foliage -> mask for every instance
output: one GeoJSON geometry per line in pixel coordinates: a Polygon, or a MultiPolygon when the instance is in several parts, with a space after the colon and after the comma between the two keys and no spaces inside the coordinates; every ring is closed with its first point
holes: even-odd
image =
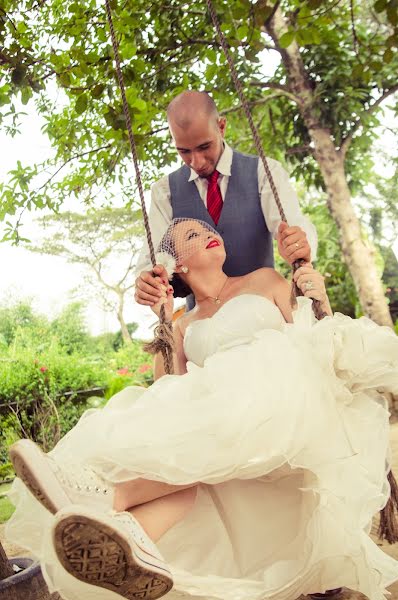
{"type": "MultiPolygon", "coordinates": [[[[93,350],[98,354],[108,354],[118,350],[123,347],[123,342],[122,333],[120,329],[116,333],[112,332],[108,332],[104,333],[92,338],[92,342],[93,350]]],[[[138,323],[132,322],[126,324],[127,329],[132,339],[133,339],[134,334],[138,328],[138,323]]]]}
{"type": "MultiPolygon", "coordinates": [[[[0,45],[4,44],[0,66],[0,101],[3,127],[13,136],[18,129],[18,99],[25,105],[33,99],[45,122],[44,130],[54,147],[54,155],[46,164],[25,166],[18,163],[1,189],[0,216],[17,215],[26,207],[59,207],[71,194],[89,203],[99,195],[122,194],[125,204],[131,205],[137,196],[131,180],[131,162],[124,118],[114,70],[112,53],[103,4],[91,0],[81,3],[74,0],[41,2],[30,0],[2,0],[3,31],[0,35],[0,45]],[[54,86],[63,91],[55,101],[54,86]]],[[[273,0],[215,0],[215,6],[267,152],[275,157],[292,163],[295,176],[321,188],[324,184],[310,144],[308,131],[286,83],[287,74],[282,64],[271,77],[263,74],[268,58],[279,54],[294,41],[298,43],[310,85],[315,90],[316,106],[320,124],[329,129],[337,147],[352,136],[351,148],[346,161],[346,172],[353,192],[360,190],[368,180],[372,165],[371,148],[377,136],[381,101],[396,89],[398,60],[397,3],[393,0],[367,0],[361,3],[288,0],[280,5],[288,22],[288,29],[279,42],[282,48],[275,48],[266,32],[269,18],[275,8],[273,0]]],[[[204,0],[194,3],[166,0],[148,3],[136,0],[133,5],[112,3],[115,26],[119,40],[128,101],[145,182],[149,182],[176,159],[166,133],[164,111],[171,98],[185,88],[211,89],[219,106],[230,118],[229,138],[238,149],[253,151],[253,144],[209,17],[204,0]]],[[[6,237],[16,239],[15,220],[9,223],[6,237]]]]}
{"type": "MultiPolygon", "coordinates": [[[[9,485],[0,485],[0,524],[5,523],[11,516],[15,509],[15,508],[5,495],[9,489],[9,485]]],[[[0,475],[0,481],[1,479],[1,473],[0,475]]]]}
{"type": "MultiPolygon", "coordinates": [[[[33,350],[24,349],[20,352],[13,350],[12,354],[13,358],[3,359],[0,363],[0,378],[2,385],[0,392],[0,404],[12,411],[14,418],[13,426],[20,436],[29,437],[38,440],[47,450],[74,424],[84,408],[84,404],[74,402],[81,391],[93,388],[105,388],[107,380],[107,371],[104,365],[99,365],[76,354],[72,355],[60,353],[60,349],[55,344],[47,350],[39,354],[33,350]]],[[[8,429],[6,422],[1,435],[8,429]]]]}
{"type": "MultiPolygon", "coordinates": [[[[37,336],[30,333],[35,327],[36,321],[41,322],[40,316],[32,310],[26,312],[33,317],[23,325],[19,323],[17,333],[0,353],[0,380],[2,384],[0,391],[0,480],[8,477],[12,471],[8,458],[7,448],[20,437],[29,437],[37,441],[47,450],[51,449],[61,436],[72,428],[87,408],[101,406],[106,399],[127,385],[147,385],[152,382],[152,369],[149,363],[150,357],[143,351],[141,342],[135,341],[129,346],[122,346],[115,352],[112,343],[118,339],[118,334],[112,334],[112,340],[106,352],[97,343],[97,339],[87,333],[81,312],[83,306],[75,303],[70,305],[51,323],[47,323],[45,341],[38,345],[37,336]],[[91,397],[97,396],[97,401],[91,397]]],[[[21,305],[31,308],[28,301],[16,303],[15,307],[7,307],[11,316],[16,314],[12,309],[21,305]]]]}
{"type": "MultiPolygon", "coordinates": [[[[123,341],[122,330],[117,330],[119,331],[115,334],[114,339],[112,344],[115,351],[119,350],[123,345],[123,341]]],[[[126,327],[129,334],[132,339],[133,335],[137,329],[138,328],[138,324],[134,322],[130,323],[126,323],[126,327]]]]}
{"type": "Polygon", "coordinates": [[[7,346],[11,344],[22,329],[30,331],[32,336],[40,340],[48,329],[48,320],[42,315],[35,315],[30,300],[21,300],[7,306],[0,307],[0,337],[4,345],[7,346]]]}
{"type": "Polygon", "coordinates": [[[83,302],[75,302],[68,305],[63,309],[58,317],[52,321],[50,330],[57,339],[61,347],[66,349],[68,355],[77,352],[82,351],[88,347],[90,339],[85,322],[84,312],[85,308],[83,302]]]}
{"type": "Polygon", "coordinates": [[[398,334],[398,261],[392,249],[388,247],[381,247],[380,250],[383,257],[385,265],[383,275],[383,281],[386,287],[386,294],[389,301],[389,306],[393,321],[396,321],[397,332],[398,334]]]}

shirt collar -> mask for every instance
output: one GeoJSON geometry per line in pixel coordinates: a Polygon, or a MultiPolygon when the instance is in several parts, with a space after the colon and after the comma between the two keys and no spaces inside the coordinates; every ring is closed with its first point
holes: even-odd
{"type": "MultiPolygon", "coordinates": [[[[227,176],[231,176],[231,169],[233,154],[232,148],[224,141],[224,149],[217,164],[216,169],[221,175],[227,176]]],[[[192,169],[190,169],[190,176],[188,180],[190,182],[195,180],[199,178],[199,175],[192,169]]]]}

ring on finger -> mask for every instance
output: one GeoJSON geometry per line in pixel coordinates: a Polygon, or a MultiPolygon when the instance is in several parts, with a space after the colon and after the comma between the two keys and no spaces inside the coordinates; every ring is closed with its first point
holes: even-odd
{"type": "Polygon", "coordinates": [[[310,290],[314,289],[314,284],[312,280],[309,280],[305,282],[304,287],[306,291],[310,291],[310,290]]]}

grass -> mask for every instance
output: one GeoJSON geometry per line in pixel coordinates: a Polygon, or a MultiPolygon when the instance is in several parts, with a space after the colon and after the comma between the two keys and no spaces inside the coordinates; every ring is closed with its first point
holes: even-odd
{"type": "Polygon", "coordinates": [[[8,484],[2,484],[0,487],[0,524],[5,523],[11,516],[14,511],[14,507],[8,499],[6,495],[5,495],[11,486],[8,484]]]}

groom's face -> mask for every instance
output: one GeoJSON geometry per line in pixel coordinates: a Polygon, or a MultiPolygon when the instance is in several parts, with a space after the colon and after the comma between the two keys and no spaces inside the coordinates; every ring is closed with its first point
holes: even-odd
{"type": "Polygon", "coordinates": [[[187,166],[191,168],[201,177],[206,177],[212,174],[216,167],[223,150],[223,144],[226,122],[225,118],[215,118],[205,114],[199,113],[187,127],[180,127],[172,118],[169,123],[170,130],[174,143],[182,159],[187,166]]]}

